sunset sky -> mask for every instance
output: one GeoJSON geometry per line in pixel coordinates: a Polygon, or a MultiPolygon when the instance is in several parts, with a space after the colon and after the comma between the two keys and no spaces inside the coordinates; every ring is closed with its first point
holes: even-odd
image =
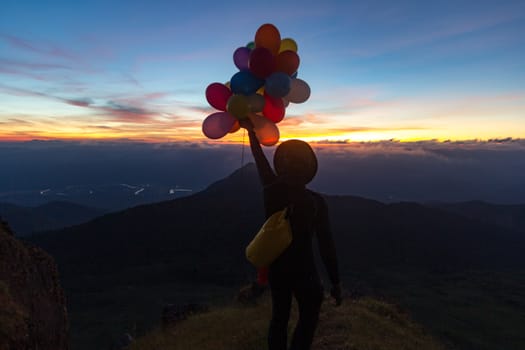
{"type": "MultiPolygon", "coordinates": [[[[355,141],[402,140],[461,140],[505,138],[525,138],[525,1],[307,1],[123,1],[30,1],[8,0],[2,2],[0,13],[0,141],[47,139],[81,140],[85,139],[112,140],[122,139],[154,142],[207,141],[200,129],[204,118],[214,111],[207,103],[204,93],[208,83],[228,81],[237,70],[232,61],[233,50],[252,41],[256,30],[263,23],[275,23],[283,37],[293,37],[298,43],[301,62],[298,75],[311,86],[312,96],[305,104],[289,105],[284,121],[279,124],[282,139],[296,137],[308,140],[355,141]]],[[[240,141],[241,131],[214,142],[240,141]]]]}

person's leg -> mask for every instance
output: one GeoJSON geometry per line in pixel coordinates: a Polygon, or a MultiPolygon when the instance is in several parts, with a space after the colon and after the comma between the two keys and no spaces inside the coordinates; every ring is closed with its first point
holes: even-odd
{"type": "Polygon", "coordinates": [[[287,331],[292,298],[292,291],[289,285],[283,282],[279,283],[270,280],[271,293],[272,297],[272,318],[270,324],[268,336],[268,342],[269,350],[286,350],[287,346],[287,331]]]}
{"type": "Polygon", "coordinates": [[[293,291],[298,304],[299,314],[299,319],[294,332],[291,345],[290,350],[308,350],[310,349],[318,322],[320,309],[323,298],[323,289],[318,277],[316,276],[312,276],[302,281],[295,286],[293,291]]]}

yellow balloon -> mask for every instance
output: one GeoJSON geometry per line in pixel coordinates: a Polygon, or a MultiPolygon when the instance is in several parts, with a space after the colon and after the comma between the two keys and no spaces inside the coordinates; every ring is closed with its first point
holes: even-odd
{"type": "Polygon", "coordinates": [[[282,39],[281,42],[279,52],[282,52],[288,50],[296,52],[298,51],[298,47],[296,42],[293,39],[289,38],[284,38],[286,39],[282,39]]]}
{"type": "Polygon", "coordinates": [[[236,118],[240,120],[240,119],[244,119],[248,117],[250,110],[249,102],[246,96],[242,95],[233,95],[228,99],[227,106],[227,111],[236,118]]]}

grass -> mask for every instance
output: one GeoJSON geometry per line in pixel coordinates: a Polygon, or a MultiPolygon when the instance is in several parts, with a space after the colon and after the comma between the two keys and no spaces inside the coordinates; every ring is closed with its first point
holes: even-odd
{"type": "MultiPolygon", "coordinates": [[[[335,349],[367,349],[382,348],[374,343],[383,344],[401,338],[391,335],[388,341],[381,338],[383,333],[388,335],[389,327],[381,328],[383,324],[373,317],[384,314],[390,326],[395,319],[399,323],[409,319],[398,312],[388,312],[388,305],[398,304],[410,313],[410,318],[440,340],[444,344],[453,344],[458,350],[525,350],[525,271],[492,272],[488,271],[477,271],[449,273],[433,273],[392,269],[375,273],[367,272],[343,277],[345,286],[360,295],[379,295],[381,300],[391,300],[391,304],[380,302],[384,309],[368,304],[369,314],[364,312],[366,299],[352,302],[340,309],[331,308],[328,304],[324,305],[321,324],[315,342],[324,339],[323,324],[336,320],[335,328],[339,337],[346,337],[346,344],[335,349]],[[367,336],[365,340],[358,340],[362,336],[367,336]],[[363,326],[369,323],[371,328],[363,326]]],[[[169,304],[202,303],[214,306],[210,315],[231,309],[235,312],[230,321],[225,321],[224,330],[214,329],[220,334],[242,334],[251,339],[245,349],[266,349],[266,334],[269,317],[269,301],[252,308],[241,308],[230,304],[239,287],[229,287],[178,282],[174,279],[163,284],[157,284],[139,280],[131,273],[124,276],[93,277],[93,281],[69,281],[64,286],[68,293],[71,330],[71,349],[78,350],[105,349],[122,334],[129,333],[135,337],[152,336],[160,331],[150,332],[159,324],[163,305],[169,304]],[[236,331],[232,331],[238,322],[242,327],[236,331]]],[[[171,345],[146,348],[158,350],[177,348],[171,345]]],[[[195,332],[207,329],[197,323],[195,332]]],[[[202,345],[191,345],[187,348],[200,350],[202,345]]],[[[403,341],[416,340],[421,338],[412,336],[403,341]]],[[[162,336],[158,343],[169,341],[162,336]]],[[[194,317],[212,317],[207,314],[194,317]]],[[[333,331],[328,337],[333,340],[333,331]]],[[[237,347],[243,350],[242,344],[237,347]]]]}
{"type": "Polygon", "coordinates": [[[433,332],[433,334],[463,350],[492,350],[496,349],[515,350],[525,349],[525,271],[474,271],[443,274],[414,273],[410,274],[405,271],[396,275],[393,271],[378,276],[377,280],[381,282],[378,289],[382,290],[403,307],[409,310],[413,318],[433,332]]]}
{"type": "MultiPolygon", "coordinates": [[[[419,349],[442,350],[446,348],[394,305],[371,298],[364,298],[357,300],[347,299],[341,307],[336,308],[329,302],[324,303],[321,311],[320,322],[314,342],[313,349],[326,350],[372,350],[376,349],[403,350],[419,349]]],[[[157,350],[162,349],[183,350],[258,350],[267,349],[266,336],[270,314],[270,300],[266,296],[257,306],[234,305],[215,308],[207,313],[195,315],[167,330],[157,329],[138,339],[130,349],[135,350],[157,350]]],[[[297,318],[297,312],[294,305],[289,329],[290,333],[297,318]]]]}
{"type": "Polygon", "coordinates": [[[146,286],[134,285],[121,285],[108,287],[102,283],[98,287],[93,283],[89,283],[89,288],[81,288],[72,284],[65,286],[68,293],[68,309],[71,328],[70,335],[71,349],[76,350],[109,349],[113,343],[125,333],[128,333],[135,337],[147,332],[160,323],[163,305],[170,304],[203,303],[223,304],[233,299],[233,288],[223,288],[211,285],[201,285],[176,283],[146,286]]]}

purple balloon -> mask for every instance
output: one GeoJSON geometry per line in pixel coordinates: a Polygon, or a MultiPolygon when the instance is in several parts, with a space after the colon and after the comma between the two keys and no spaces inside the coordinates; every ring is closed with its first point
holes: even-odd
{"type": "Polygon", "coordinates": [[[241,71],[249,69],[248,64],[249,59],[251,50],[247,47],[238,47],[240,48],[236,49],[233,55],[233,58],[235,66],[241,71]]]}

